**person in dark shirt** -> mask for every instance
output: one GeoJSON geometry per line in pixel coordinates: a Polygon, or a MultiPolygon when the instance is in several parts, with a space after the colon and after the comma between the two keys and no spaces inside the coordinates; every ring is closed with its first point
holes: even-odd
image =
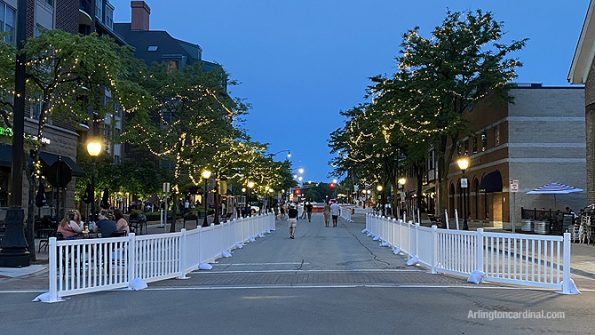
{"type": "Polygon", "coordinates": [[[305,209],[307,213],[308,222],[311,222],[312,213],[313,209],[313,206],[311,202],[307,202],[305,206],[305,209]]]}
{"type": "Polygon", "coordinates": [[[297,224],[298,212],[298,211],[295,204],[291,204],[288,211],[289,232],[290,238],[293,239],[295,238],[295,233],[297,224]]]}
{"type": "Polygon", "coordinates": [[[99,232],[102,238],[107,238],[112,237],[113,234],[117,232],[116,223],[108,219],[109,213],[107,210],[104,209],[99,212],[98,217],[99,220],[96,222],[94,230],[99,232]]]}

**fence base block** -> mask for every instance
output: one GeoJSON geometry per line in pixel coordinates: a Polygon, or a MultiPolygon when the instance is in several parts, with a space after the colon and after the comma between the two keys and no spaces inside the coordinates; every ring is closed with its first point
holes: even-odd
{"type": "Polygon", "coordinates": [[[199,270],[210,270],[212,269],[212,265],[211,265],[207,263],[200,263],[198,267],[199,270]]]}
{"type": "Polygon", "coordinates": [[[374,236],[373,239],[373,241],[379,241],[380,239],[380,237],[378,236],[374,236]]]}
{"type": "Polygon", "coordinates": [[[382,241],[380,244],[381,247],[390,247],[390,244],[386,241],[382,241]]]}
{"type": "Polygon", "coordinates": [[[148,286],[145,281],[144,281],[140,278],[135,278],[129,282],[128,288],[134,291],[138,291],[147,288],[148,286]]]}
{"type": "Polygon", "coordinates": [[[65,300],[61,298],[51,299],[50,296],[49,292],[46,292],[39,295],[32,300],[33,302],[37,302],[52,303],[61,302],[65,300]]]}
{"type": "Polygon", "coordinates": [[[232,254],[228,251],[223,251],[222,253],[222,257],[227,258],[232,257],[232,254]]]}
{"type": "MultiPolygon", "coordinates": [[[[564,289],[558,293],[572,295],[576,295],[581,294],[580,290],[577,287],[573,279],[571,277],[568,284],[568,289],[565,291],[564,289]]],[[[562,283],[562,287],[565,287],[563,281],[562,283]]]]}
{"type": "Polygon", "coordinates": [[[401,252],[401,248],[398,246],[394,246],[393,248],[393,252],[395,255],[399,255],[401,252]]]}
{"type": "Polygon", "coordinates": [[[363,229],[361,232],[362,234],[366,234],[367,233],[367,229],[363,229]]]}
{"type": "Polygon", "coordinates": [[[407,262],[407,265],[410,266],[416,265],[419,261],[417,257],[413,256],[412,257],[411,256],[407,262]]]}
{"type": "Polygon", "coordinates": [[[467,282],[477,284],[481,284],[486,274],[484,272],[480,271],[472,271],[467,279],[467,282]]]}

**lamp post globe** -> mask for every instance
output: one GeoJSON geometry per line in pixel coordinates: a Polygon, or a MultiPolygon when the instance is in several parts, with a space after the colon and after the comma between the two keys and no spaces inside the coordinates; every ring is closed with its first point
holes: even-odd
{"type": "Polygon", "coordinates": [[[208,179],[211,177],[212,173],[210,170],[206,169],[201,172],[201,176],[204,180],[205,183],[204,188],[204,194],[203,198],[204,206],[204,215],[202,227],[207,227],[209,226],[208,221],[208,179]]]}
{"type": "Polygon", "coordinates": [[[247,183],[247,187],[246,206],[246,215],[248,216],[252,216],[252,212],[251,207],[249,202],[250,194],[251,190],[255,187],[255,182],[251,181],[248,181],[247,183]]]}

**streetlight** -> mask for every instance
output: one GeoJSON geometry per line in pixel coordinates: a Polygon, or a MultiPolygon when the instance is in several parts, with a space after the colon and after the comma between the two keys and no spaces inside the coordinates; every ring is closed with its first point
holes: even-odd
{"type": "Polygon", "coordinates": [[[91,199],[91,213],[92,221],[96,221],[95,194],[96,164],[97,158],[101,153],[103,149],[103,145],[101,139],[94,137],[89,139],[87,143],[87,151],[92,158],[92,162],[91,191],[92,198],[91,199]]]}
{"type": "MultiPolygon", "coordinates": [[[[28,236],[25,238],[24,215],[24,209],[22,208],[23,172],[24,157],[23,153],[24,141],[24,120],[26,101],[26,55],[22,52],[17,52],[15,67],[15,89],[13,111],[12,161],[9,206],[6,217],[6,230],[3,238],[0,242],[0,267],[20,267],[29,266],[35,249],[32,224],[27,227],[28,236]]],[[[27,0],[18,0],[16,35],[17,51],[21,51],[24,47],[26,38],[27,10],[27,0]]]]}
{"type": "Polygon", "coordinates": [[[304,168],[299,168],[298,171],[299,174],[304,174],[304,168]]]}
{"type": "Polygon", "coordinates": [[[376,188],[379,194],[380,202],[379,200],[381,207],[382,205],[382,213],[383,217],[385,215],[385,211],[384,198],[382,193],[384,188],[383,187],[383,186],[379,184],[376,188]]]}
{"type": "Polygon", "coordinates": [[[255,183],[252,181],[248,181],[247,186],[248,187],[247,194],[246,202],[247,210],[247,216],[252,216],[252,212],[250,204],[249,205],[250,191],[255,187],[255,183]]]}
{"type": "MultiPolygon", "coordinates": [[[[404,188],[406,183],[406,178],[402,177],[397,180],[399,187],[401,190],[401,202],[406,205],[404,188]]],[[[401,213],[398,213],[399,216],[401,216],[401,213]]]]}
{"type": "Polygon", "coordinates": [[[273,197],[274,189],[266,187],[268,188],[269,196],[269,212],[272,212],[272,207],[273,197]]]}
{"type": "Polygon", "coordinates": [[[467,219],[468,215],[469,205],[468,201],[469,199],[468,195],[466,195],[468,187],[468,181],[465,174],[466,171],[470,165],[470,159],[467,157],[462,157],[457,160],[457,166],[461,169],[462,173],[462,177],[460,181],[463,199],[463,216],[464,214],[463,230],[469,230],[467,219]]]}
{"type": "Polygon", "coordinates": [[[271,158],[278,154],[285,152],[287,152],[287,159],[290,159],[292,156],[291,151],[287,149],[283,150],[282,150],[278,152],[271,154],[270,153],[270,158],[271,158]]]}
{"type": "Polygon", "coordinates": [[[207,227],[209,226],[207,217],[208,211],[208,180],[211,176],[212,172],[206,169],[201,172],[201,176],[205,181],[204,194],[203,198],[204,204],[204,210],[205,210],[203,222],[203,227],[207,227]]]}

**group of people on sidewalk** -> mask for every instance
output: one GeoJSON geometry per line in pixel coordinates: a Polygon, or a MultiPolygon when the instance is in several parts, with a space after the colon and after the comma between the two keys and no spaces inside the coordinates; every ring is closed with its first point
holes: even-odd
{"type": "MultiPolygon", "coordinates": [[[[287,216],[289,228],[289,239],[295,239],[295,235],[299,214],[298,207],[294,202],[287,204],[280,205],[280,219],[285,219],[285,212],[287,216]]],[[[325,227],[330,227],[330,222],[332,218],[332,226],[337,228],[338,218],[341,213],[341,207],[335,200],[330,202],[326,202],[323,212],[325,227]]],[[[311,222],[313,207],[311,202],[304,203],[301,219],[307,219],[309,223],[311,222]]]]}

